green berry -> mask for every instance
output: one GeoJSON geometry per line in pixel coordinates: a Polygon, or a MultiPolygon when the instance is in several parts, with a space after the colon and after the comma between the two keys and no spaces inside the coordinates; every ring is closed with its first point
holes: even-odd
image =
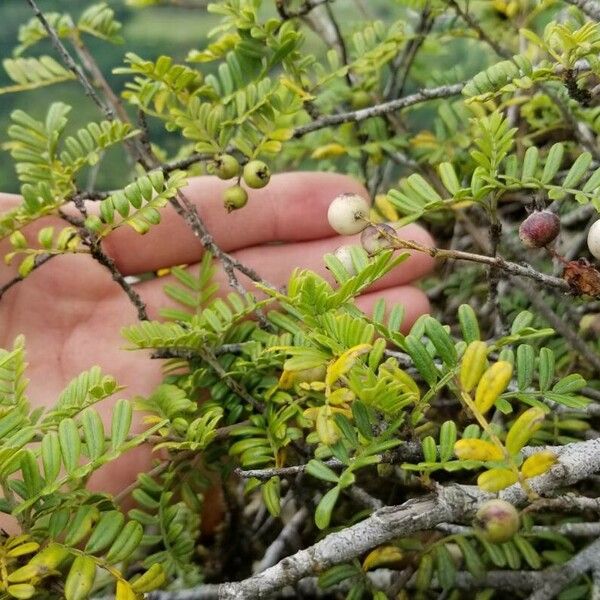
{"type": "Polygon", "coordinates": [[[271,175],[269,167],[262,161],[258,160],[251,160],[243,167],[243,177],[244,181],[248,187],[257,189],[265,186],[268,184],[271,175]]]}
{"type": "Polygon", "coordinates": [[[234,156],[227,154],[219,154],[215,156],[212,166],[214,174],[221,179],[227,180],[237,176],[240,171],[240,164],[234,156]]]}
{"type": "Polygon", "coordinates": [[[358,90],[352,94],[351,99],[351,104],[352,108],[356,110],[360,109],[364,109],[372,104],[372,98],[370,94],[364,90],[358,90]]]}
{"type": "Polygon", "coordinates": [[[501,543],[510,540],[519,529],[519,513],[513,505],[503,500],[495,499],[483,503],[477,512],[475,517],[474,524],[475,529],[488,541],[494,543],[501,543]]]}
{"type": "Polygon", "coordinates": [[[228,212],[239,209],[245,206],[248,200],[248,193],[241,186],[235,185],[225,189],[223,196],[224,206],[228,212]]]}

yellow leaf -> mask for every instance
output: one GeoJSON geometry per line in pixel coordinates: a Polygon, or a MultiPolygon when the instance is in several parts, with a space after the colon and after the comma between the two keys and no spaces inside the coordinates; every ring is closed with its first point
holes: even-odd
{"type": "Polygon", "coordinates": [[[493,461],[502,460],[504,456],[502,449],[491,442],[479,439],[461,439],[456,442],[454,446],[454,454],[460,459],[466,460],[493,461]]]}
{"type": "Polygon", "coordinates": [[[280,389],[286,390],[292,388],[296,378],[296,371],[289,371],[284,369],[281,374],[278,385],[280,389]]]}
{"type": "Polygon", "coordinates": [[[358,359],[359,356],[370,351],[372,347],[370,344],[359,344],[347,350],[336,360],[328,366],[325,382],[328,387],[331,387],[335,382],[352,368],[358,359]]]}
{"type": "Polygon", "coordinates": [[[340,436],[338,428],[332,417],[333,416],[331,408],[325,405],[326,406],[321,406],[317,412],[316,421],[316,431],[320,441],[326,445],[332,445],[336,443],[340,436]]]}
{"type": "Polygon", "coordinates": [[[148,570],[135,580],[131,582],[131,586],[134,591],[138,593],[145,593],[161,587],[166,580],[166,575],[162,567],[159,563],[154,563],[148,570]]]}
{"type": "Polygon", "coordinates": [[[69,552],[64,548],[56,544],[51,543],[45,548],[34,556],[29,562],[29,565],[40,565],[49,570],[54,570],[69,556],[69,552]]]}
{"type": "Polygon", "coordinates": [[[353,401],[355,397],[355,395],[352,391],[347,388],[340,388],[335,390],[329,395],[327,399],[328,403],[334,406],[346,404],[353,401]]]}
{"type": "Polygon", "coordinates": [[[116,587],[115,600],[137,600],[139,597],[134,591],[131,586],[127,581],[122,580],[118,580],[116,587]]]}
{"type": "Polygon", "coordinates": [[[363,570],[367,571],[373,568],[396,563],[400,561],[404,558],[403,552],[398,548],[394,546],[382,546],[375,549],[368,554],[364,560],[362,566],[363,570]]]}
{"type": "Polygon", "coordinates": [[[502,468],[495,468],[484,472],[479,475],[477,482],[481,490],[493,493],[497,492],[515,483],[518,479],[518,474],[510,469],[502,468]]]}
{"type": "Polygon", "coordinates": [[[521,414],[513,424],[510,429],[507,435],[505,444],[508,451],[512,454],[518,453],[526,444],[537,430],[542,426],[545,417],[545,413],[540,407],[532,407],[521,414]]]}
{"type": "Polygon", "coordinates": [[[32,598],[35,593],[35,586],[28,584],[19,584],[15,585],[8,586],[7,590],[10,595],[15,598],[25,600],[32,598]]]}
{"type": "Polygon", "coordinates": [[[24,543],[17,546],[8,551],[7,556],[12,557],[16,557],[21,556],[27,554],[31,554],[39,549],[39,544],[35,542],[31,541],[31,542],[24,543]]]}
{"type": "Polygon", "coordinates": [[[388,195],[380,194],[375,197],[375,201],[374,203],[376,208],[387,221],[396,221],[400,218],[398,213],[394,206],[387,196],[388,195]]]}
{"type": "Polygon", "coordinates": [[[44,572],[44,568],[40,565],[28,564],[18,569],[17,569],[8,575],[8,581],[14,583],[20,583],[29,581],[37,577],[44,572]]]}
{"type": "Polygon", "coordinates": [[[473,341],[467,347],[462,358],[460,372],[460,380],[461,386],[464,391],[469,392],[477,385],[485,371],[487,366],[487,360],[488,348],[486,343],[482,341],[473,341]]]}
{"type": "Polygon", "coordinates": [[[316,97],[307,92],[295,83],[289,79],[285,77],[281,77],[279,81],[282,85],[300,97],[303,101],[307,101],[315,99],[316,97]]]}
{"type": "Polygon", "coordinates": [[[311,158],[316,159],[330,158],[342,155],[346,153],[346,148],[338,143],[331,143],[318,147],[311,153],[311,158]]]}
{"type": "Polygon", "coordinates": [[[557,461],[557,456],[549,451],[542,451],[531,456],[526,459],[521,467],[521,473],[523,477],[527,479],[541,475],[548,471],[557,461]]]}
{"type": "Polygon", "coordinates": [[[294,132],[294,128],[281,128],[273,131],[269,133],[269,138],[275,140],[282,141],[286,141],[292,138],[294,132]]]}
{"type": "Polygon", "coordinates": [[[403,391],[413,395],[417,402],[420,398],[420,390],[415,380],[405,371],[400,368],[394,359],[390,359],[384,363],[380,367],[379,371],[389,373],[391,377],[401,384],[404,389],[403,391]]]}
{"type": "Polygon", "coordinates": [[[432,133],[428,131],[421,131],[413,137],[410,141],[411,145],[417,148],[430,149],[437,149],[439,145],[439,142],[436,136],[432,133]]]}
{"type": "Polygon", "coordinates": [[[481,414],[485,414],[494,404],[499,397],[506,389],[511,380],[513,369],[512,364],[507,361],[498,361],[483,373],[476,390],[475,404],[481,414]]]}

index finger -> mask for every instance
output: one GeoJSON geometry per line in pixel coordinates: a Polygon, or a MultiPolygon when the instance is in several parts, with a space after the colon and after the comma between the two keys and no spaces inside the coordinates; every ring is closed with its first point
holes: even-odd
{"type": "MultiPolygon", "coordinates": [[[[335,236],[326,218],[327,206],[336,195],[347,192],[368,196],[367,192],[359,182],[349,177],[332,173],[310,172],[292,172],[273,176],[269,184],[263,189],[249,191],[249,201],[245,207],[229,214],[223,206],[222,193],[232,182],[206,176],[191,179],[184,192],[193,203],[218,246],[227,252],[271,242],[298,242],[335,236]]],[[[201,243],[181,217],[169,206],[163,211],[161,222],[142,237],[128,227],[119,228],[109,235],[103,243],[106,252],[114,259],[119,270],[126,275],[134,274],[182,264],[197,262],[202,253],[201,243]]]]}

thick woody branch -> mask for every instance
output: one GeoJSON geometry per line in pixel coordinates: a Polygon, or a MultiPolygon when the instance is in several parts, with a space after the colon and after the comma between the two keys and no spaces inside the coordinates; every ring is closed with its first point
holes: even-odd
{"type": "MultiPolygon", "coordinates": [[[[287,586],[293,586],[302,579],[338,564],[353,560],[372,549],[397,537],[406,536],[425,529],[431,529],[444,522],[463,522],[471,518],[477,508],[490,496],[471,486],[451,485],[437,488],[436,493],[423,498],[410,500],[401,505],[382,508],[363,521],[351,527],[330,534],[314,545],[284,559],[272,567],[243,581],[201,586],[197,588],[176,592],[154,592],[148,595],[148,600],[194,600],[216,598],[225,600],[237,598],[266,598],[287,586]]],[[[540,495],[563,486],[571,485],[592,475],[600,469],[600,439],[562,446],[558,463],[547,473],[530,481],[531,488],[540,495]]],[[[516,505],[524,505],[528,500],[528,495],[518,483],[504,491],[500,496],[516,505]]],[[[569,582],[580,572],[581,564],[585,564],[590,550],[569,572],[572,576],[569,582]]],[[[542,600],[545,596],[533,600],[542,600]]]]}

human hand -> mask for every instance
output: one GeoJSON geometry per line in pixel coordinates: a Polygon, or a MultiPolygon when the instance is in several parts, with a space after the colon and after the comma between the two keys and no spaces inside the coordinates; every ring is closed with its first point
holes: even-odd
{"type": "MultiPolygon", "coordinates": [[[[34,406],[51,406],[67,383],[78,374],[96,364],[128,388],[122,393],[128,397],[149,394],[162,379],[159,361],[150,360],[148,353],[126,351],[120,332],[122,327],[136,322],[135,309],[109,272],[87,254],[58,256],[33,272],[25,280],[8,290],[0,302],[0,347],[10,348],[16,335],[25,334],[30,379],[29,396],[34,406]]],[[[218,245],[243,263],[255,269],[267,281],[279,287],[285,284],[293,268],[302,267],[330,277],[324,266],[322,255],[353,239],[336,236],[326,219],[328,204],[339,193],[352,192],[367,196],[360,184],[345,176],[323,173],[290,173],[274,176],[267,188],[251,191],[247,207],[228,215],[222,205],[221,192],[229,184],[214,177],[193,178],[186,191],[218,245]]],[[[202,255],[201,243],[172,208],[163,210],[163,221],[143,237],[126,226],[114,231],[103,241],[103,248],[124,275],[134,275],[176,265],[197,263],[202,255]]],[[[416,253],[380,281],[358,300],[358,305],[368,312],[378,298],[384,297],[389,304],[400,303],[406,307],[405,328],[429,308],[426,296],[411,283],[431,270],[432,258],[416,253]]],[[[147,453],[130,452],[123,457],[117,469],[113,463],[96,474],[92,484],[103,491],[115,492],[125,487],[149,462],[147,453]]],[[[140,283],[135,286],[147,306],[150,318],[158,318],[159,309],[171,304],[162,287],[170,280],[168,276],[140,283]]],[[[43,226],[65,227],[65,222],[49,216],[24,229],[24,234],[35,248],[35,234],[43,226]]],[[[431,237],[420,227],[412,225],[402,231],[401,236],[431,246],[431,237]]],[[[0,211],[9,210],[19,202],[18,196],[0,195],[0,211]]],[[[1,265],[0,286],[15,276],[16,267],[1,265]]],[[[220,269],[216,277],[223,294],[230,291],[225,274],[220,269]]],[[[106,417],[111,411],[107,401],[100,409],[106,417]]],[[[10,250],[6,240],[1,246],[2,256],[10,250]]],[[[250,281],[241,276],[240,281],[251,290],[250,281]]],[[[91,212],[95,203],[87,203],[91,212]]]]}

